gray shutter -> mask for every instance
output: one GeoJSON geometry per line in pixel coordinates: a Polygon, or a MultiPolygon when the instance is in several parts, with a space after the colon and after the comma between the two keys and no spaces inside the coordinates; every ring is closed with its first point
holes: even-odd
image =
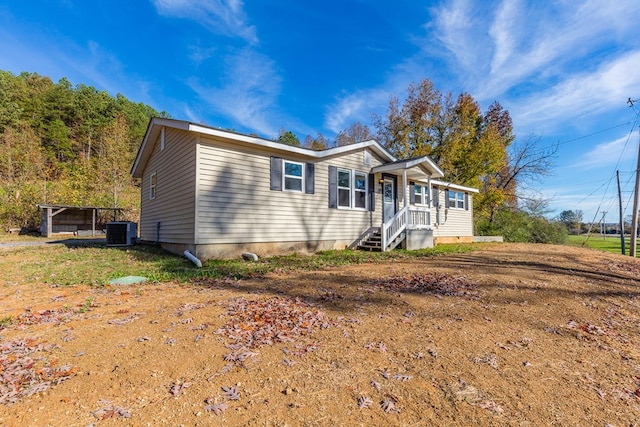
{"type": "Polygon", "coordinates": [[[450,205],[449,190],[447,189],[445,189],[445,209],[448,209],[450,205]]]}
{"type": "Polygon", "coordinates": [[[465,210],[469,210],[469,194],[465,192],[464,197],[465,210]]]}
{"type": "Polygon", "coordinates": [[[283,191],[283,162],[282,158],[275,157],[271,157],[270,182],[270,190],[283,191]]]}
{"type": "Polygon", "coordinates": [[[329,177],[329,208],[337,208],[338,197],[337,180],[337,167],[329,165],[328,169],[329,177]]]}
{"type": "Polygon", "coordinates": [[[438,187],[433,187],[433,207],[439,208],[439,191],[438,187]]]}
{"type": "Polygon", "coordinates": [[[368,181],[369,203],[369,211],[375,211],[375,175],[373,174],[369,174],[368,177],[368,181]]]}
{"type": "Polygon", "coordinates": [[[305,193],[310,194],[314,194],[315,185],[314,182],[314,178],[315,164],[311,163],[306,163],[305,166],[305,193]]]}
{"type": "Polygon", "coordinates": [[[409,187],[409,195],[410,203],[411,205],[415,205],[415,184],[414,182],[410,182],[409,187]]]}

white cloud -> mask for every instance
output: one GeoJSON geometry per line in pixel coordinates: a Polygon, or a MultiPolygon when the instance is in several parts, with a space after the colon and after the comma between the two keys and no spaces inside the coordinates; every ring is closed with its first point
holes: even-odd
{"type": "Polygon", "coordinates": [[[338,133],[357,121],[367,125],[372,119],[371,114],[376,111],[387,105],[391,94],[385,89],[373,89],[363,90],[348,94],[338,99],[336,103],[328,107],[325,116],[325,126],[333,132],[338,133]]]}
{"type": "Polygon", "coordinates": [[[519,0],[510,0],[502,3],[498,8],[495,19],[489,30],[489,34],[492,38],[495,44],[494,52],[490,68],[492,73],[502,68],[504,64],[513,54],[516,47],[513,35],[517,30],[520,11],[522,5],[519,0]]]}
{"type": "Polygon", "coordinates": [[[255,27],[247,22],[247,18],[243,10],[243,2],[240,0],[154,0],[154,4],[160,14],[181,18],[190,19],[211,30],[217,33],[232,37],[239,37],[250,43],[254,44],[258,42],[255,27]]]}
{"type": "Polygon", "coordinates": [[[190,53],[189,52],[189,57],[194,64],[199,65],[205,61],[211,58],[218,49],[215,47],[203,48],[195,46],[191,46],[189,49],[190,53]]]}
{"type": "Polygon", "coordinates": [[[467,70],[473,69],[481,62],[483,47],[478,33],[481,27],[479,20],[475,15],[473,9],[473,3],[468,0],[454,0],[442,7],[431,11],[434,18],[433,27],[429,24],[425,27],[433,28],[432,36],[439,40],[454,56],[455,63],[467,70]]]}
{"type": "Polygon", "coordinates": [[[54,38],[32,32],[32,39],[18,38],[0,28],[0,69],[7,70],[17,74],[24,72],[36,72],[41,75],[50,77],[54,82],[65,76],[73,85],[80,83],[93,86],[112,94],[123,93],[130,99],[135,99],[141,102],[150,102],[149,93],[149,85],[146,81],[140,80],[126,74],[123,64],[117,56],[106,50],[99,44],[93,41],[89,40],[80,45],[61,35],[54,38]]]}
{"type": "Polygon", "coordinates": [[[634,23],[640,19],[640,10],[633,0],[621,0],[614,3],[604,0],[590,0],[579,2],[558,2],[543,6],[530,1],[505,0],[494,10],[463,0],[454,0],[432,11],[433,25],[427,26],[431,37],[438,39],[450,54],[447,58],[449,69],[470,86],[465,89],[481,100],[492,100],[503,96],[508,91],[524,82],[536,86],[562,81],[567,73],[572,73],[576,62],[582,61],[583,68],[594,67],[593,53],[608,45],[634,45],[634,23]]]}
{"type": "Polygon", "coordinates": [[[562,122],[572,118],[576,120],[600,114],[608,110],[619,108],[631,94],[636,93],[640,83],[640,74],[632,71],[637,68],[640,63],[640,51],[630,52],[603,64],[597,69],[590,73],[578,73],[568,76],[558,84],[536,94],[523,98],[511,109],[514,122],[521,127],[525,125],[529,127],[542,124],[548,129],[554,130],[562,122]]]}
{"type": "Polygon", "coordinates": [[[621,161],[623,159],[632,157],[632,153],[630,153],[629,142],[632,135],[628,135],[615,140],[599,144],[589,151],[581,155],[572,166],[577,168],[586,169],[596,167],[604,167],[617,166],[621,161]]]}
{"type": "Polygon", "coordinates": [[[225,65],[222,85],[218,87],[210,87],[194,78],[189,83],[192,89],[206,102],[215,108],[219,112],[231,117],[236,123],[267,135],[276,135],[279,127],[274,124],[274,111],[277,111],[277,100],[281,87],[281,79],[276,71],[274,61],[248,47],[222,60],[225,65]]]}

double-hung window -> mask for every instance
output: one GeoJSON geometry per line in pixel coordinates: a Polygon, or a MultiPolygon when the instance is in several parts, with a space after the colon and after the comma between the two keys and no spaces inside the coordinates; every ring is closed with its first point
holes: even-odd
{"type": "Polygon", "coordinates": [[[373,211],[375,207],[373,180],[373,175],[368,173],[329,165],[329,208],[360,210],[369,210],[373,211]]]}
{"type": "Polygon", "coordinates": [[[351,171],[343,169],[338,169],[338,208],[351,208],[351,171]]]}
{"type": "Polygon", "coordinates": [[[454,190],[449,190],[448,195],[448,207],[451,208],[465,209],[465,196],[463,192],[453,191],[454,190]]]}
{"type": "Polygon", "coordinates": [[[270,157],[270,190],[277,191],[281,191],[300,192],[308,194],[314,194],[315,190],[315,164],[311,163],[305,163],[287,160],[277,157],[270,157]]]}
{"type": "Polygon", "coordinates": [[[430,202],[429,193],[429,187],[421,184],[417,184],[411,183],[411,186],[413,193],[411,196],[411,203],[415,205],[428,206],[430,202]]]}
{"type": "Polygon", "coordinates": [[[284,164],[283,172],[284,176],[284,191],[295,191],[302,192],[304,187],[303,182],[303,164],[298,162],[286,161],[285,159],[284,164]]]}
{"type": "Polygon", "coordinates": [[[368,176],[366,173],[345,169],[337,169],[337,207],[347,209],[367,209],[368,183],[368,176]]]}
{"type": "Polygon", "coordinates": [[[367,203],[367,184],[368,178],[367,174],[359,172],[354,172],[354,180],[353,207],[357,209],[367,209],[366,201],[367,203]]]}
{"type": "Polygon", "coordinates": [[[423,196],[424,198],[423,190],[423,186],[421,185],[416,184],[415,186],[414,184],[414,200],[416,205],[422,205],[423,203],[423,196]]]}

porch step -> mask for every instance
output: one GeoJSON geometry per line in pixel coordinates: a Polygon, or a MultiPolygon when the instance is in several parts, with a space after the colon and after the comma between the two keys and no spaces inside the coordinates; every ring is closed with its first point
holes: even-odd
{"type": "Polygon", "coordinates": [[[381,234],[379,229],[368,236],[363,240],[362,240],[358,246],[358,249],[362,250],[371,251],[381,251],[381,245],[382,247],[381,238],[381,234]]]}
{"type": "MultiPolygon", "coordinates": [[[[360,242],[357,248],[361,250],[372,251],[382,251],[382,242],[381,235],[380,231],[376,231],[360,242]]],[[[390,250],[394,249],[405,239],[406,235],[403,231],[393,242],[390,242],[389,249],[390,250]]]]}

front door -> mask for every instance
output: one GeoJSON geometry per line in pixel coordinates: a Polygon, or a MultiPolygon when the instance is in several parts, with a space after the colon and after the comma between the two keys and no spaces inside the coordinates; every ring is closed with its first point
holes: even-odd
{"type": "Polygon", "coordinates": [[[383,188],[383,222],[385,223],[392,218],[396,213],[396,182],[394,178],[390,177],[384,177],[383,188]]]}

